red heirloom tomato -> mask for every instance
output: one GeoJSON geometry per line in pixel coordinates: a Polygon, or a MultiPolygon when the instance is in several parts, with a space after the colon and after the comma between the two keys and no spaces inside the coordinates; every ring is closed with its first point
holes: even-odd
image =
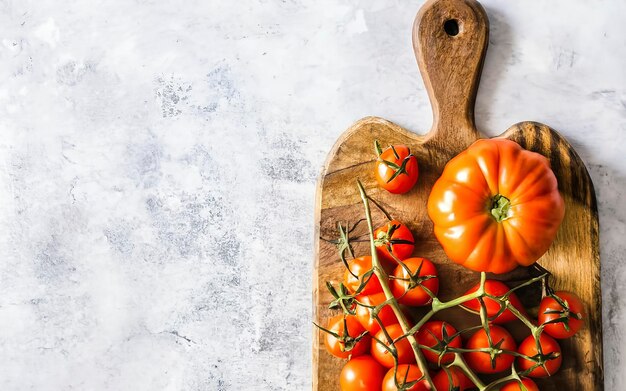
{"type": "MultiPolygon", "coordinates": [[[[402,386],[419,379],[422,377],[422,373],[417,365],[407,364],[400,364],[397,369],[396,378],[398,385],[402,386]]],[[[394,368],[390,368],[384,378],[382,386],[382,391],[395,391],[399,390],[394,379],[394,368]]],[[[429,391],[430,389],[426,380],[422,380],[409,388],[401,388],[406,391],[429,391]]]]}
{"type": "Polygon", "coordinates": [[[383,380],[386,370],[374,359],[368,355],[354,357],[345,364],[340,375],[340,387],[341,391],[362,391],[381,390],[383,380]]]}
{"type": "MultiPolygon", "coordinates": [[[[344,285],[352,292],[356,292],[363,280],[363,275],[372,269],[372,261],[371,256],[364,256],[362,257],[358,257],[348,262],[349,267],[353,274],[347,269],[344,274],[344,285]],[[356,279],[353,275],[356,275],[360,278],[356,279]]],[[[375,293],[382,292],[382,288],[376,275],[372,274],[367,283],[360,294],[367,295],[375,293]]]]}
{"type": "MultiPolygon", "coordinates": [[[[494,296],[501,296],[507,293],[510,289],[507,285],[502,282],[495,280],[485,280],[485,292],[494,296]]],[[[487,311],[487,315],[490,320],[500,311],[501,307],[499,302],[493,299],[487,298],[483,299],[487,311]]],[[[501,324],[513,321],[518,319],[509,309],[505,309],[495,320],[491,320],[496,324],[501,324]]],[[[509,295],[509,302],[523,314],[527,314],[519,299],[514,292],[509,295]]],[[[478,299],[473,299],[462,304],[462,306],[479,314],[480,312],[480,303],[478,299]]],[[[478,290],[480,284],[477,284],[464,294],[469,294],[478,290]]]]}
{"type": "Polygon", "coordinates": [[[436,296],[439,288],[439,281],[437,271],[433,263],[425,258],[410,258],[402,261],[414,275],[419,268],[419,277],[434,276],[423,281],[417,286],[411,286],[411,282],[407,280],[411,277],[402,265],[398,265],[393,272],[394,279],[391,280],[391,288],[394,295],[401,304],[412,306],[421,306],[430,303],[432,299],[422,287],[424,287],[431,291],[436,296]]]}
{"type": "MultiPolygon", "coordinates": [[[[371,348],[371,354],[380,364],[387,368],[392,368],[394,365],[394,360],[392,354],[388,352],[386,348],[379,343],[374,339],[372,339],[371,348]]],[[[398,362],[400,364],[408,364],[415,363],[415,356],[407,337],[393,344],[397,350],[398,362]]],[[[394,340],[404,334],[399,323],[385,328],[389,335],[394,340]]],[[[374,336],[379,340],[386,343],[388,347],[391,341],[388,340],[382,330],[381,330],[374,336]]]]}
{"type": "Polygon", "coordinates": [[[535,382],[528,378],[521,378],[521,382],[524,386],[526,390],[523,390],[521,386],[519,381],[515,380],[507,383],[499,390],[501,391],[539,391],[539,389],[535,382]]]}
{"type": "Polygon", "coordinates": [[[547,296],[542,299],[539,309],[538,320],[539,324],[545,324],[544,328],[544,332],[555,338],[560,339],[569,338],[578,332],[583,325],[584,311],[583,305],[580,299],[573,293],[562,291],[554,292],[554,296],[547,296]],[[552,323],[546,324],[557,320],[562,318],[563,322],[552,323]]]}
{"type": "Polygon", "coordinates": [[[414,248],[414,238],[410,230],[403,224],[397,220],[392,220],[385,225],[376,229],[374,235],[377,253],[383,260],[388,261],[394,265],[397,263],[391,255],[392,254],[398,259],[403,260],[411,256],[414,248]],[[391,249],[391,253],[390,255],[389,249],[391,249]]]}
{"type": "MultiPolygon", "coordinates": [[[[371,335],[366,335],[357,342],[352,341],[353,346],[351,350],[346,350],[346,341],[338,338],[327,332],[324,332],[324,343],[328,352],[337,357],[342,358],[348,358],[350,355],[357,356],[367,353],[370,346],[371,335]]],[[[347,326],[347,333],[344,326],[344,315],[338,315],[329,319],[328,330],[338,334],[341,338],[358,338],[365,330],[355,316],[349,315],[345,317],[345,323],[347,326]]]]}
{"type": "MultiPolygon", "coordinates": [[[[543,355],[549,355],[550,353],[554,353],[559,356],[552,359],[548,359],[545,363],[545,368],[541,366],[538,366],[529,373],[528,376],[537,378],[550,376],[556,373],[560,367],[562,362],[561,350],[557,341],[548,335],[542,333],[539,339],[543,355]]],[[[538,354],[536,343],[533,337],[529,336],[519,346],[518,352],[527,356],[532,357],[538,354]]],[[[519,357],[517,362],[521,371],[525,371],[535,366],[536,362],[519,357]]]]}
{"type": "MultiPolygon", "coordinates": [[[[492,366],[490,354],[485,352],[469,352],[464,354],[464,357],[470,367],[478,373],[487,374],[491,374],[501,372],[510,368],[514,360],[514,355],[503,353],[496,356],[494,362],[495,366],[492,366]]],[[[515,351],[517,347],[513,338],[507,330],[499,326],[493,325],[489,327],[492,341],[492,345],[501,349],[511,351],[515,351]]],[[[470,337],[466,344],[466,349],[472,349],[489,348],[489,343],[488,336],[484,329],[480,329],[470,337]]]]}
{"type": "MultiPolygon", "coordinates": [[[[364,328],[369,331],[372,336],[380,330],[380,325],[371,315],[371,309],[367,307],[358,305],[356,309],[356,317],[364,328]]],[[[391,306],[385,305],[378,313],[378,317],[385,327],[393,324],[397,324],[398,320],[391,306]]],[[[367,296],[359,296],[358,300],[364,304],[374,306],[379,305],[386,301],[385,294],[381,292],[367,296]]]]}
{"type": "MultiPolygon", "coordinates": [[[[427,322],[418,330],[417,339],[419,344],[430,347],[437,348],[439,344],[443,344],[448,339],[458,332],[453,326],[445,322],[436,320],[427,322]]],[[[424,356],[428,361],[435,364],[439,364],[439,354],[426,349],[421,349],[424,356]]],[[[461,336],[457,336],[453,339],[448,341],[447,346],[454,348],[461,348],[462,344],[461,336]]],[[[442,365],[452,362],[454,359],[454,353],[446,353],[441,360],[442,365]]]]}
{"type": "Polygon", "coordinates": [[[394,145],[387,148],[382,152],[376,141],[377,157],[375,172],[376,179],[380,186],[390,192],[396,194],[400,194],[408,192],[414,185],[418,178],[418,163],[416,158],[405,145],[394,145]]]}
{"type": "Polygon", "coordinates": [[[441,176],[433,186],[428,202],[428,213],[434,224],[434,233],[450,259],[472,270],[499,273],[511,271],[519,265],[529,266],[542,256],[548,249],[553,241],[564,216],[564,202],[558,190],[557,180],[550,167],[549,160],[540,154],[525,150],[513,141],[495,138],[479,140],[448,162],[441,176]]]}
{"type": "Polygon", "coordinates": [[[456,367],[450,367],[449,370],[449,374],[444,370],[439,371],[432,379],[434,384],[437,391],[463,391],[471,389],[476,387],[472,382],[463,372],[463,371],[456,367]],[[450,379],[452,379],[452,384],[450,384],[450,379]]]}

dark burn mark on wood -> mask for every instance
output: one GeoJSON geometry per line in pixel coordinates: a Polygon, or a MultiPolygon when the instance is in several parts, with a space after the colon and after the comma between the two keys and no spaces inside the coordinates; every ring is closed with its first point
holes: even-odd
{"type": "Polygon", "coordinates": [[[573,198],[580,202],[588,203],[586,202],[586,198],[581,195],[587,192],[581,190],[582,182],[580,177],[579,170],[576,163],[576,158],[578,157],[572,155],[573,150],[569,149],[567,152],[570,157],[571,167],[568,168],[571,174],[571,188],[567,190],[571,193],[573,198]]]}
{"type": "Polygon", "coordinates": [[[567,178],[571,177],[571,170],[564,169],[562,162],[562,156],[560,153],[560,149],[562,149],[562,145],[561,140],[557,135],[550,131],[549,145],[550,149],[550,161],[552,170],[556,173],[557,177],[562,178],[566,178],[566,181],[559,181],[559,187],[562,192],[564,191],[563,187],[564,183],[570,182],[567,178]]]}
{"type": "Polygon", "coordinates": [[[526,138],[524,132],[521,131],[521,126],[517,125],[515,126],[517,130],[516,132],[513,140],[517,142],[521,146],[525,149],[528,149],[528,143],[526,138]]]}
{"type": "Polygon", "coordinates": [[[325,177],[329,177],[333,175],[359,166],[373,162],[376,159],[370,159],[372,160],[358,162],[349,166],[332,171],[328,171],[325,175],[325,177]]]}
{"type": "Polygon", "coordinates": [[[549,158],[549,156],[545,148],[543,141],[542,133],[542,129],[535,123],[533,123],[533,132],[532,137],[533,143],[531,148],[535,152],[541,153],[545,156],[549,158]]]}

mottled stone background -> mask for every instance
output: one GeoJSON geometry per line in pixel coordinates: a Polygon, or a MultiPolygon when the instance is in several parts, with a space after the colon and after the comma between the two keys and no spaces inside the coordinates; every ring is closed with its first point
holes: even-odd
{"type": "MultiPolygon", "coordinates": [[[[340,133],[361,116],[380,115],[417,132],[426,132],[431,122],[430,108],[411,50],[410,27],[421,1],[379,0],[375,2],[278,0],[235,1],[115,0],[106,1],[0,0],[0,390],[306,390],[310,388],[311,282],[315,180],[327,152],[340,133]]],[[[626,382],[626,301],[624,297],[626,236],[626,43],[622,26],[626,3],[618,0],[591,2],[575,0],[509,2],[484,0],[491,22],[490,46],[476,109],[477,124],[488,135],[496,135],[517,121],[533,119],[553,125],[569,139],[585,160],[595,183],[600,205],[606,380],[607,390],[621,390],[626,382]]]]}

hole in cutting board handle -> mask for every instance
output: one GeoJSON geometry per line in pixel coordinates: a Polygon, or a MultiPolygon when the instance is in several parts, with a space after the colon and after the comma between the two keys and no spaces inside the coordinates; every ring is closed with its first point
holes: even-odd
{"type": "Polygon", "coordinates": [[[455,19],[450,19],[445,22],[443,27],[444,27],[445,32],[450,36],[454,36],[458,35],[459,31],[459,25],[457,20],[455,19]]]}

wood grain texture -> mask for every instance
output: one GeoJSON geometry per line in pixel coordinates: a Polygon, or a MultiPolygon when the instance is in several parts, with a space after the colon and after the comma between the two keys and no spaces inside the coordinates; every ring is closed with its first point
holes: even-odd
{"type": "MultiPolygon", "coordinates": [[[[316,200],[316,256],[313,277],[313,309],[315,321],[324,324],[335,312],[327,309],[331,297],[325,287],[325,281],[339,282],[344,272],[335,247],[319,238],[335,238],[337,221],[354,222],[365,216],[356,185],[357,178],[362,181],[369,195],[379,201],[394,216],[408,225],[416,239],[415,255],[424,256],[436,262],[441,278],[440,297],[444,300],[460,295],[478,281],[479,275],[450,261],[433,235],[433,225],[426,213],[426,202],[432,186],[449,160],[481,136],[474,125],[473,108],[488,38],[488,21],[483,8],[474,0],[434,0],[426,3],[419,12],[413,30],[414,48],[433,108],[433,127],[427,135],[418,135],[381,118],[367,117],[357,122],[343,134],[332,149],[319,179],[316,200]],[[407,144],[417,157],[420,165],[420,176],[417,184],[408,194],[394,195],[379,188],[373,175],[375,156],[372,144],[376,138],[384,144],[407,144]],[[459,32],[454,37],[445,32],[444,23],[452,18],[458,22],[459,32]]],[[[554,377],[536,381],[542,390],[603,390],[600,266],[598,247],[598,216],[593,184],[581,159],[565,139],[548,126],[533,122],[524,122],[512,126],[500,136],[516,141],[525,148],[548,157],[559,183],[559,189],[565,201],[565,218],[555,241],[539,263],[553,273],[556,279],[555,288],[578,292],[585,305],[589,316],[585,328],[570,340],[560,341],[564,354],[563,368],[554,377]]],[[[339,390],[338,379],[344,361],[330,356],[320,343],[321,332],[315,331],[313,347],[313,390],[339,390]]],[[[479,324],[478,317],[454,308],[439,314],[436,318],[449,321],[461,328],[479,324]]],[[[513,285],[535,274],[532,268],[518,268],[512,272],[494,277],[513,285]]],[[[537,305],[539,297],[536,288],[520,291],[521,300],[528,306],[537,305]]],[[[507,326],[519,342],[528,332],[519,321],[507,326]]],[[[369,243],[355,243],[357,254],[368,254],[369,243]]],[[[382,224],[385,220],[381,213],[374,211],[374,224],[382,224]]],[[[424,311],[416,310],[416,317],[424,311]]]]}

